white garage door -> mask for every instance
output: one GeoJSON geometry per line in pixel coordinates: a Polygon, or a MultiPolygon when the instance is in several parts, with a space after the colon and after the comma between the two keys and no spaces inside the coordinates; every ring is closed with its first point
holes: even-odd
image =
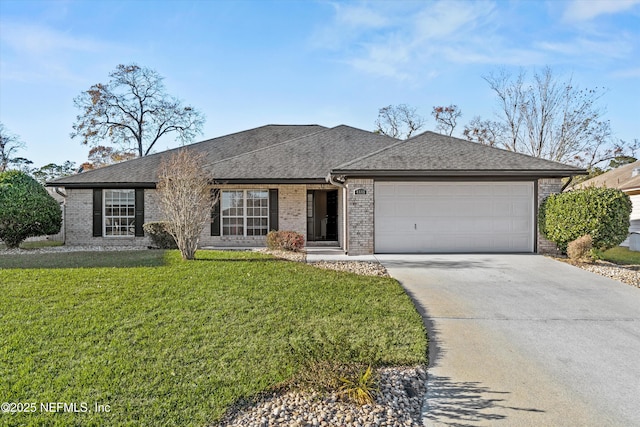
{"type": "Polygon", "coordinates": [[[532,252],[534,247],[534,182],[375,182],[375,251],[379,253],[424,252],[532,252]]]}

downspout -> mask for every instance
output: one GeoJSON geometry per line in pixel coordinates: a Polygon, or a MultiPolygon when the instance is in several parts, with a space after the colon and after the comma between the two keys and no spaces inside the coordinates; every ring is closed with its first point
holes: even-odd
{"type": "Polygon", "coordinates": [[[343,213],[342,218],[342,243],[345,253],[348,253],[347,225],[347,188],[345,184],[341,182],[334,179],[331,173],[329,173],[326,178],[326,181],[330,184],[339,188],[342,189],[342,209],[343,213]]]}
{"type": "Polygon", "coordinates": [[[64,198],[68,197],[67,196],[65,192],[64,194],[61,190],[60,192],[60,187],[55,187],[54,190],[56,193],[64,198]]]}
{"type": "Polygon", "coordinates": [[[573,177],[574,176],[570,175],[568,180],[563,186],[560,191],[561,193],[564,192],[567,187],[571,184],[573,177]]]}

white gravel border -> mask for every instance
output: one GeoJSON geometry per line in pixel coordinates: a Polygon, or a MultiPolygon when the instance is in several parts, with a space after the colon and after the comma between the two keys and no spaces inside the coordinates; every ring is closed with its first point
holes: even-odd
{"type": "Polygon", "coordinates": [[[268,427],[272,426],[295,427],[327,427],[331,426],[360,427],[386,426],[391,427],[418,427],[423,425],[421,412],[427,384],[427,372],[424,366],[382,368],[377,371],[379,392],[376,396],[374,404],[362,406],[342,401],[333,393],[325,396],[314,392],[292,392],[284,394],[274,394],[265,397],[252,405],[232,409],[222,421],[218,427],[268,427]]]}

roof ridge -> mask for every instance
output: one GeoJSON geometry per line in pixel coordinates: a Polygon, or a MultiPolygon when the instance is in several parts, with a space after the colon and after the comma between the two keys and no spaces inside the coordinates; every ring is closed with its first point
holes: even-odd
{"type": "MultiPolygon", "coordinates": [[[[339,165],[331,169],[340,169],[353,163],[361,161],[367,158],[378,154],[391,148],[403,143],[407,142],[409,140],[400,140],[387,146],[370,153],[351,160],[345,163],[339,165]]],[[[387,136],[389,135],[384,135],[391,139],[397,139],[395,138],[387,136]]]]}
{"type": "Polygon", "coordinates": [[[204,166],[211,166],[244,156],[250,154],[262,151],[288,143],[295,141],[299,139],[311,136],[316,135],[323,132],[330,131],[337,127],[330,128],[326,128],[324,127],[316,132],[308,134],[303,135],[273,144],[267,146],[252,150],[229,157],[215,161],[204,166]]]}

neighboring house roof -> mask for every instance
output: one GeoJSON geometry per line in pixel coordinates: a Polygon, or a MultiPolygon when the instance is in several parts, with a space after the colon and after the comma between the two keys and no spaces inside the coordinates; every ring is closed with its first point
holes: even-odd
{"type": "Polygon", "coordinates": [[[343,125],[328,129],[317,125],[269,125],[217,138],[51,181],[46,185],[74,188],[138,186],[136,187],[154,187],[157,180],[157,172],[162,160],[176,150],[192,150],[205,156],[205,168],[216,181],[227,183],[260,182],[323,182],[330,172],[336,175],[401,176],[504,176],[537,177],[550,176],[557,177],[587,173],[579,168],[490,147],[430,132],[426,132],[411,139],[404,141],[343,125]]]}
{"type": "Polygon", "coordinates": [[[401,141],[355,160],[344,163],[332,170],[333,174],[389,176],[470,176],[477,175],[564,176],[587,173],[580,168],[487,146],[472,142],[428,131],[405,141],[401,141]]]}
{"type": "Polygon", "coordinates": [[[617,188],[623,191],[628,192],[640,190],[640,174],[633,176],[633,171],[640,168],[640,161],[636,161],[636,162],[618,167],[607,172],[582,182],[573,186],[574,189],[578,188],[599,187],[617,188]]]}

